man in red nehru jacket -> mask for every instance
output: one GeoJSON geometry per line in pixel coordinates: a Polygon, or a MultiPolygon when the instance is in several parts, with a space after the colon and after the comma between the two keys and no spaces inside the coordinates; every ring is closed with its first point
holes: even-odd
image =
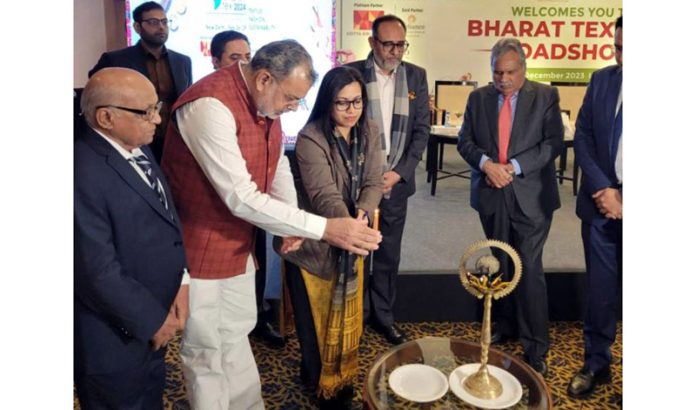
{"type": "Polygon", "coordinates": [[[328,219],[304,212],[296,207],[296,194],[287,158],[283,155],[279,115],[296,109],[316,79],[310,54],[295,40],[284,40],[267,44],[258,51],[249,64],[241,62],[219,69],[196,83],[179,98],[172,109],[174,120],[168,129],[162,163],[162,167],[170,183],[184,231],[184,242],[190,269],[190,314],[184,333],[181,355],[190,403],[193,409],[264,409],[259,376],[247,336],[256,323],[254,239],[256,226],[284,238],[282,252],[298,250],[303,238],[321,239],[360,255],[377,248],[382,236],[367,226],[367,222],[349,218],[328,219]]]}

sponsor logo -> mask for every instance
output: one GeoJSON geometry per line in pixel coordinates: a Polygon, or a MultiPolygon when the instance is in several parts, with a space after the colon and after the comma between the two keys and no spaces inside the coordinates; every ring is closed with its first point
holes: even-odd
{"type": "Polygon", "coordinates": [[[354,10],[353,15],[353,21],[354,19],[353,28],[355,30],[371,30],[373,21],[384,14],[384,10],[354,10]]]}

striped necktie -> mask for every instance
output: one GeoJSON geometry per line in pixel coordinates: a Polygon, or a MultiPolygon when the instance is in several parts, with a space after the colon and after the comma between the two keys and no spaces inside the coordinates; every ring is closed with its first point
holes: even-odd
{"type": "MultiPolygon", "coordinates": [[[[145,154],[138,155],[134,156],[129,160],[134,162],[143,172],[146,176],[149,186],[158,193],[161,202],[167,211],[169,210],[168,201],[161,182],[157,176],[153,176],[152,170],[152,166],[151,162],[145,154]]],[[[169,217],[172,217],[171,212],[169,217]]]]}

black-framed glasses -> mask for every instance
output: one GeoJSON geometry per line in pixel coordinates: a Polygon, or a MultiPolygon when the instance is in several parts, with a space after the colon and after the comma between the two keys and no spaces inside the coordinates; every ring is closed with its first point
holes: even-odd
{"type": "Polygon", "coordinates": [[[337,100],[333,103],[338,111],[347,111],[351,104],[356,111],[362,109],[363,103],[363,98],[359,97],[352,100],[337,100]]]}
{"type": "Polygon", "coordinates": [[[162,19],[152,18],[148,18],[150,19],[145,19],[141,21],[141,23],[145,23],[151,26],[156,27],[161,24],[162,25],[166,27],[168,26],[171,21],[171,20],[167,18],[162,19]]]}
{"type": "Polygon", "coordinates": [[[396,48],[400,51],[406,51],[408,48],[410,44],[406,41],[394,42],[390,41],[386,41],[384,42],[375,37],[374,36],[374,40],[378,42],[387,52],[393,51],[395,47],[396,48]]]}
{"type": "Polygon", "coordinates": [[[152,107],[148,108],[147,110],[143,110],[126,107],[114,105],[105,105],[97,106],[96,109],[105,108],[114,108],[132,113],[140,116],[147,121],[152,122],[160,111],[162,106],[162,102],[160,101],[152,107]]]}
{"type": "Polygon", "coordinates": [[[614,51],[617,52],[622,53],[623,49],[622,45],[617,45],[616,43],[613,47],[614,51]]]}

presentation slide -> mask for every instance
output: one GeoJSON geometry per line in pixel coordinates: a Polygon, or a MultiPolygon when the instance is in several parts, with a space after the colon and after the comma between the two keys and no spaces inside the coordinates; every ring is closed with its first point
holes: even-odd
{"type": "MultiPolygon", "coordinates": [[[[194,82],[213,71],[210,53],[210,42],[216,33],[227,30],[237,30],[249,37],[252,54],[266,43],[284,39],[294,39],[303,45],[312,56],[315,70],[320,74],[319,80],[306,96],[306,104],[294,112],[283,114],[281,119],[285,142],[294,143],[297,133],[305,124],[315,100],[321,78],[332,67],[335,60],[335,0],[300,0],[286,1],[264,0],[163,0],[159,2],[170,20],[169,37],[166,44],[168,48],[187,55],[192,58],[194,82]]],[[[127,36],[129,45],[135,44],[140,38],[132,26],[132,11],[145,0],[126,0],[127,36]]]]}

